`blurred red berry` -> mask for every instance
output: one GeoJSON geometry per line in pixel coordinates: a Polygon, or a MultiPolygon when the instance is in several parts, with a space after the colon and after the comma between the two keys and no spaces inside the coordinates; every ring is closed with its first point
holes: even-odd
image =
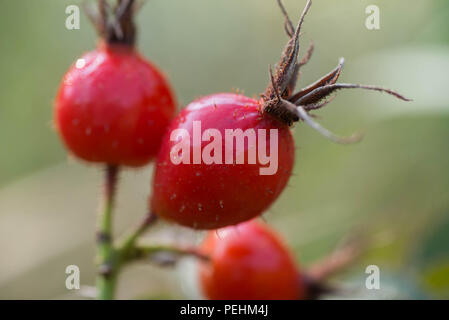
{"type": "Polygon", "coordinates": [[[199,266],[199,281],[204,294],[209,299],[220,300],[224,299],[245,300],[257,300],[302,299],[305,295],[301,277],[290,253],[281,239],[267,226],[255,221],[251,221],[236,226],[209,232],[201,247],[201,252],[209,256],[210,260],[206,262],[201,262],[199,266]]]}

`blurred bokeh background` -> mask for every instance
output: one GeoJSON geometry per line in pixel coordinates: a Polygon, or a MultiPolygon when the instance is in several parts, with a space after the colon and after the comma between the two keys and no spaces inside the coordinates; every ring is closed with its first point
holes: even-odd
{"type": "MultiPolygon", "coordinates": [[[[375,0],[315,1],[305,23],[302,39],[303,49],[313,39],[317,47],[312,60],[304,69],[299,85],[305,85],[332,69],[341,56],[347,58],[341,81],[377,84],[395,89],[415,101],[408,104],[380,94],[356,91],[341,92],[329,107],[318,113],[322,124],[341,134],[362,130],[367,135],[360,144],[349,146],[334,145],[303,124],[293,128],[298,148],[295,173],[282,196],[264,216],[265,220],[283,234],[303,267],[331,252],[339,240],[355,230],[375,239],[360,261],[334,280],[349,288],[343,298],[449,298],[449,79],[449,2],[444,0],[387,1],[375,0]],[[381,290],[365,290],[365,267],[371,264],[379,266],[381,273],[381,290]],[[365,8],[372,3],[380,7],[380,30],[367,30],[365,8]]],[[[0,252],[0,298],[50,299],[55,298],[83,298],[65,288],[65,267],[74,264],[81,268],[81,283],[87,287],[94,284],[94,233],[101,182],[101,168],[80,163],[68,156],[52,127],[52,105],[54,96],[65,70],[84,52],[94,48],[97,35],[82,12],[80,30],[67,30],[65,8],[71,4],[82,5],[79,0],[2,0],[0,4],[0,71],[0,252]]],[[[274,0],[148,0],[138,16],[139,36],[138,45],[142,53],[160,66],[170,79],[182,106],[195,98],[209,93],[239,89],[251,96],[262,92],[268,80],[268,64],[275,64],[287,39],[283,30],[283,18],[274,0]]],[[[192,268],[182,265],[176,269],[161,269],[148,264],[129,267],[122,276],[119,288],[119,298],[173,298],[194,297],[189,280],[192,268]]],[[[123,173],[120,183],[115,229],[118,234],[135,224],[145,212],[152,167],[141,170],[128,170],[123,173]]],[[[174,226],[161,225],[151,237],[156,241],[195,242],[203,236],[174,226]]],[[[297,20],[305,4],[305,0],[284,0],[293,20],[297,20]]]]}

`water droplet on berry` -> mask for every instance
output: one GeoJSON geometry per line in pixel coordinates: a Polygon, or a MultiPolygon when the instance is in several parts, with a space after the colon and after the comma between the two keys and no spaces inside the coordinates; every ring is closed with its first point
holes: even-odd
{"type": "Polygon", "coordinates": [[[81,58],[79,60],[78,58],[75,64],[76,68],[80,69],[84,67],[86,64],[86,63],[85,59],[81,58]]]}

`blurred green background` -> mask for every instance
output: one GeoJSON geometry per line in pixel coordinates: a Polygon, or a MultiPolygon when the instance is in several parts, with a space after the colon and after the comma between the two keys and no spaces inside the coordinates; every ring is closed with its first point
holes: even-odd
{"type": "MultiPolygon", "coordinates": [[[[428,0],[350,0],[340,1],[314,1],[304,26],[303,50],[313,38],[317,47],[312,60],[304,69],[299,85],[305,85],[332,69],[341,56],[347,58],[341,81],[377,84],[395,89],[415,101],[408,104],[380,94],[355,91],[340,92],[332,104],[319,113],[321,124],[343,135],[360,129],[367,135],[360,144],[349,146],[334,145],[303,124],[294,128],[297,152],[295,171],[288,188],[263,218],[283,234],[303,267],[329,253],[340,239],[357,229],[375,240],[359,262],[335,280],[349,288],[343,298],[449,298],[449,79],[449,1],[428,0]],[[368,291],[364,286],[366,265],[378,265],[381,271],[381,290],[368,291]],[[379,5],[381,30],[371,31],[365,28],[365,8],[371,4],[379,5]]],[[[96,34],[82,12],[80,30],[65,29],[66,5],[82,3],[76,0],[2,0],[0,26],[0,142],[2,146],[0,161],[0,298],[63,298],[81,298],[79,292],[69,292],[65,287],[65,266],[73,264],[80,266],[84,294],[94,282],[94,243],[95,215],[101,183],[101,169],[69,159],[52,126],[52,102],[64,71],[83,53],[95,47],[96,34]]],[[[275,64],[287,39],[283,30],[283,18],[274,0],[149,0],[138,15],[139,50],[162,68],[170,79],[182,106],[200,95],[239,88],[251,96],[260,93],[266,87],[268,64],[275,64]]],[[[192,279],[192,267],[187,262],[174,269],[163,269],[148,265],[132,266],[125,271],[119,286],[119,298],[153,297],[168,298],[196,297],[192,279]]],[[[116,232],[120,233],[136,223],[144,213],[150,186],[151,167],[141,170],[128,170],[123,173],[117,207],[116,232]]],[[[149,237],[159,241],[196,242],[203,236],[175,226],[163,226],[149,237]]],[[[304,0],[284,0],[293,20],[297,20],[305,4],[304,0]]]]}

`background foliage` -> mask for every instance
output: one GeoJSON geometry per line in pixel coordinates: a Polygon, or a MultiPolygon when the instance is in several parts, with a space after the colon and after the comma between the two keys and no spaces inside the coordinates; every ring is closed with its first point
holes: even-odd
{"type": "MultiPolygon", "coordinates": [[[[300,84],[306,84],[333,68],[341,55],[347,58],[341,81],[380,84],[396,89],[415,100],[411,105],[396,101],[392,97],[365,92],[342,92],[328,109],[319,113],[323,124],[344,135],[361,128],[366,134],[364,141],[356,146],[339,146],[328,142],[304,125],[297,125],[293,132],[298,147],[295,172],[286,191],[263,218],[283,234],[303,266],[328,253],[345,234],[356,229],[376,240],[359,263],[335,280],[349,288],[344,297],[407,298],[449,298],[449,97],[447,73],[449,66],[448,1],[424,0],[407,1],[355,0],[314,2],[304,29],[303,48],[314,38],[316,51],[311,63],[305,68],[300,84]],[[364,289],[364,269],[369,264],[377,264],[381,270],[381,290],[373,293],[364,289]],[[365,6],[376,3],[381,9],[381,31],[369,31],[364,26],[365,6]]],[[[70,4],[81,4],[78,0],[0,1],[1,72],[0,89],[0,211],[0,298],[75,298],[79,296],[65,289],[65,266],[76,263],[81,269],[81,282],[86,285],[93,285],[94,227],[101,172],[97,166],[86,166],[68,158],[52,127],[52,101],[63,73],[80,54],[94,47],[96,36],[83,13],[80,30],[70,31],[65,28],[65,7],[70,4]]],[[[274,0],[188,0],[150,0],[138,15],[139,49],[162,68],[170,79],[182,105],[201,95],[238,88],[251,96],[262,92],[268,80],[268,65],[276,62],[286,41],[282,26],[283,20],[274,0]]],[[[177,269],[163,270],[150,265],[134,266],[126,271],[120,284],[119,298],[147,297],[179,298],[196,296],[191,284],[191,266],[184,264],[177,269]]],[[[117,209],[117,233],[124,230],[139,220],[145,211],[152,166],[143,170],[128,170],[122,176],[117,209]]],[[[203,236],[174,226],[162,226],[153,236],[159,241],[196,242],[203,236]]],[[[305,1],[286,0],[286,5],[294,20],[298,18],[305,1]]]]}

